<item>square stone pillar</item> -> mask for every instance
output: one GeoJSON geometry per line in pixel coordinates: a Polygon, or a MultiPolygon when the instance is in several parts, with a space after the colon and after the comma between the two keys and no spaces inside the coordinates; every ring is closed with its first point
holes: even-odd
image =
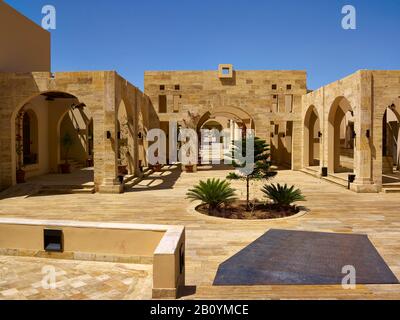
{"type": "Polygon", "coordinates": [[[354,161],[355,165],[354,172],[357,178],[351,186],[352,190],[359,193],[376,193],[380,191],[380,186],[374,184],[372,174],[372,146],[373,142],[372,135],[372,73],[368,71],[360,71],[360,88],[359,105],[355,106],[355,127],[356,135],[354,161]]]}
{"type": "Polygon", "coordinates": [[[115,86],[116,84],[115,79],[116,75],[115,72],[107,72],[105,76],[104,103],[103,110],[103,132],[98,132],[98,138],[100,142],[98,146],[98,151],[100,151],[102,159],[102,168],[97,168],[103,172],[101,172],[102,180],[101,184],[98,188],[99,193],[122,193],[124,190],[124,186],[120,182],[118,178],[118,153],[117,116],[118,112],[116,104],[115,91],[115,86]]]}
{"type": "Polygon", "coordinates": [[[302,138],[303,134],[302,127],[302,121],[293,121],[292,143],[292,170],[301,170],[303,166],[302,161],[302,138]]]}

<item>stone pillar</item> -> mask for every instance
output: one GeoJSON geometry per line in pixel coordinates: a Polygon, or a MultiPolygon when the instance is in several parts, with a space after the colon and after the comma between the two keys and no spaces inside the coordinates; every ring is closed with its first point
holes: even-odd
{"type": "MultiPolygon", "coordinates": [[[[300,120],[298,121],[293,121],[292,143],[292,170],[301,170],[302,168],[302,121],[300,120]]],[[[314,148],[314,145],[310,147],[314,148]]]]}
{"type": "MultiPolygon", "coordinates": [[[[117,126],[117,111],[115,95],[115,72],[107,72],[105,75],[104,101],[103,112],[103,132],[97,130],[97,139],[99,140],[98,151],[100,151],[100,156],[95,150],[95,157],[102,158],[102,168],[97,167],[98,171],[102,169],[102,182],[98,189],[99,193],[122,193],[124,189],[118,178],[118,157],[117,153],[118,149],[117,126]],[[112,136],[107,137],[107,131],[112,136]]],[[[95,158],[95,163],[97,162],[95,158]]]]}
{"type": "Polygon", "coordinates": [[[360,71],[360,89],[359,104],[356,108],[355,113],[355,129],[356,133],[354,161],[355,165],[354,172],[357,178],[351,186],[352,190],[359,193],[374,193],[379,192],[380,187],[373,183],[372,172],[372,158],[371,147],[373,143],[372,136],[372,74],[368,71],[360,71]],[[369,138],[367,136],[369,131],[369,138]]]}

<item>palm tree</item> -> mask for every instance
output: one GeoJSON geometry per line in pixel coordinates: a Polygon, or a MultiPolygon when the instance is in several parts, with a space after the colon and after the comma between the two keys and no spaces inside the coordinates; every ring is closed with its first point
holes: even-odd
{"type": "Polygon", "coordinates": [[[273,185],[264,185],[261,191],[265,194],[265,196],[272,200],[276,204],[281,207],[288,206],[292,205],[295,202],[301,201],[305,201],[305,198],[302,193],[300,189],[295,189],[295,186],[288,187],[287,184],[283,186],[278,183],[277,185],[271,184],[273,185]]]}
{"type": "Polygon", "coordinates": [[[237,199],[235,195],[235,189],[231,188],[230,183],[225,180],[213,179],[208,179],[206,182],[202,181],[192,189],[189,190],[186,195],[188,200],[189,199],[192,201],[200,200],[204,204],[208,204],[209,214],[218,209],[223,205],[227,205],[237,199]]]}

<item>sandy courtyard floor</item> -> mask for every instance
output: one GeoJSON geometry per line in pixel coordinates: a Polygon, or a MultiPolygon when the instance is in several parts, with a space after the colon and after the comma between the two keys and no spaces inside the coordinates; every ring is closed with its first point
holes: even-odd
{"type": "MultiPolygon", "coordinates": [[[[229,171],[201,169],[197,174],[182,173],[175,168],[165,168],[163,172],[151,175],[130,191],[120,195],[86,194],[73,195],[27,196],[20,190],[13,195],[9,193],[0,202],[0,216],[5,217],[14,217],[92,221],[129,222],[137,223],[185,225],[187,230],[186,284],[191,287],[184,298],[215,299],[273,299],[312,298],[333,299],[360,298],[381,299],[400,299],[400,285],[359,285],[356,290],[344,290],[339,286],[291,286],[213,287],[212,283],[219,265],[272,228],[279,229],[367,234],[379,252],[396,276],[400,279],[400,194],[357,194],[330,183],[299,172],[280,171],[274,182],[294,184],[301,189],[307,198],[307,202],[301,204],[309,210],[305,216],[285,221],[234,221],[207,217],[191,212],[191,203],[185,199],[186,191],[200,180],[212,177],[224,178],[229,171]]],[[[129,266],[121,265],[115,267],[108,264],[90,262],[54,261],[67,273],[66,277],[73,279],[83,277],[86,285],[76,288],[68,284],[68,293],[36,293],[26,295],[41,274],[42,264],[48,264],[47,260],[13,257],[0,257],[0,266],[17,270],[15,274],[0,280],[0,298],[24,297],[35,299],[51,298],[80,299],[107,298],[113,299],[147,297],[151,294],[151,284],[139,283],[137,279],[150,279],[150,270],[129,270],[129,266]],[[110,276],[118,289],[104,290],[104,282],[96,279],[103,274],[110,276]],[[130,271],[137,289],[128,281],[130,271]]],[[[234,182],[239,195],[244,198],[245,185],[241,182],[234,182]]],[[[252,187],[254,196],[261,198],[262,194],[256,191],[261,185],[255,182],[252,187]]]]}

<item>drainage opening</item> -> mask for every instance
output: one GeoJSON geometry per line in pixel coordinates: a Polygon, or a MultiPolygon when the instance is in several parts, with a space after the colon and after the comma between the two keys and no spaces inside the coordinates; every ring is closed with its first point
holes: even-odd
{"type": "Polygon", "coordinates": [[[47,252],[63,252],[63,231],[61,230],[44,230],[44,250],[47,252]]]}

